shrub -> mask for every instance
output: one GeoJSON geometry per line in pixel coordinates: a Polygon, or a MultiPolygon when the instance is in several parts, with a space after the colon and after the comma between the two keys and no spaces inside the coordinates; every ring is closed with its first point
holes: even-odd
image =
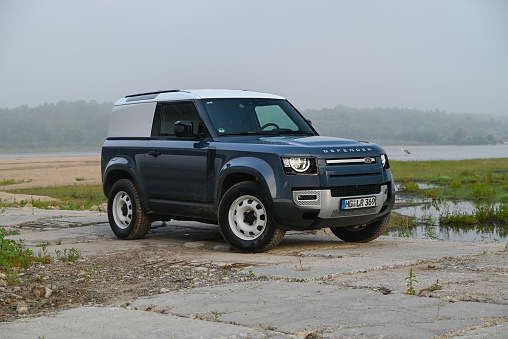
{"type": "Polygon", "coordinates": [[[421,190],[418,185],[418,184],[411,181],[405,184],[400,186],[400,190],[401,192],[412,193],[417,193],[421,192],[421,190]]]}
{"type": "Polygon", "coordinates": [[[32,261],[34,260],[33,253],[30,249],[24,247],[22,240],[5,239],[6,236],[18,235],[19,233],[15,231],[7,231],[3,228],[0,228],[0,265],[8,269],[12,267],[21,267],[25,268],[29,267],[32,261]]]}
{"type": "Polygon", "coordinates": [[[462,184],[460,180],[454,180],[452,181],[448,184],[448,187],[451,189],[460,189],[462,186],[462,184]]]}

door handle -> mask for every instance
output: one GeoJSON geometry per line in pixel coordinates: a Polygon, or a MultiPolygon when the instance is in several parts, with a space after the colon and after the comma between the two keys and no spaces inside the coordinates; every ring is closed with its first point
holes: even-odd
{"type": "Polygon", "coordinates": [[[148,153],[150,156],[157,157],[161,155],[161,153],[159,151],[155,150],[151,151],[148,152],[148,153]]]}

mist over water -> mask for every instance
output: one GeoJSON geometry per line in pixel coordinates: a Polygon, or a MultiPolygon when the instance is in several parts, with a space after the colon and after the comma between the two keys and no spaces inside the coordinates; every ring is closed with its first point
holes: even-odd
{"type": "Polygon", "coordinates": [[[462,145],[458,146],[454,145],[432,146],[383,146],[390,160],[405,161],[416,161],[439,160],[454,160],[477,159],[500,158],[508,158],[508,144],[502,145],[462,145]],[[406,153],[401,149],[407,149],[411,154],[406,153]]]}

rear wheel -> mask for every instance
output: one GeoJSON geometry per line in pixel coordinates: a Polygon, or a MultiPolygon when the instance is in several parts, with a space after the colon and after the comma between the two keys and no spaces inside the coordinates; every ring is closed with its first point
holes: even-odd
{"type": "Polygon", "coordinates": [[[341,227],[335,227],[329,229],[339,238],[347,242],[368,242],[373,240],[377,238],[384,233],[388,227],[390,220],[390,214],[380,220],[369,224],[355,226],[341,227]]]}
{"type": "Polygon", "coordinates": [[[142,209],[138,192],[131,180],[123,179],[116,182],[113,186],[109,194],[108,201],[108,217],[111,228],[117,237],[121,239],[136,239],[144,237],[149,230],[151,225],[151,221],[142,209]]]}
{"type": "Polygon", "coordinates": [[[273,222],[265,194],[261,187],[256,182],[240,182],[230,188],[224,195],[220,203],[219,210],[219,224],[221,233],[226,241],[231,245],[237,249],[244,252],[262,252],[273,248],[279,244],[284,236],[285,232],[277,227],[273,222]]]}

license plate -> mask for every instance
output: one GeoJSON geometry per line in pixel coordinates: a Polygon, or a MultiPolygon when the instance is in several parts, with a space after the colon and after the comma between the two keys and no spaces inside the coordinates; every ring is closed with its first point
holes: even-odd
{"type": "Polygon", "coordinates": [[[366,198],[361,198],[345,199],[341,200],[341,210],[356,209],[363,208],[367,208],[376,206],[376,197],[364,197],[366,198]]]}

